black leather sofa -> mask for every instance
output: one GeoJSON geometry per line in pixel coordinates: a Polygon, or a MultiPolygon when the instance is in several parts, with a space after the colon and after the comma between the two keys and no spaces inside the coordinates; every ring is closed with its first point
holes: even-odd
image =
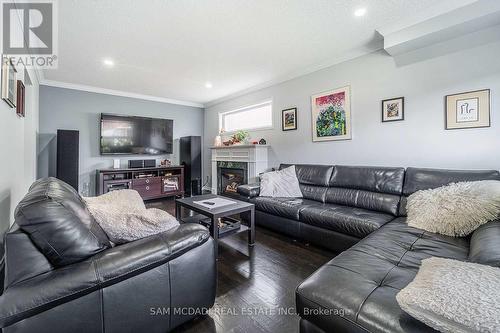
{"type": "Polygon", "coordinates": [[[210,237],[207,229],[197,224],[183,224],[166,232],[125,244],[112,247],[89,213],[77,192],[68,185],[54,178],[36,181],[16,210],[16,221],[5,236],[5,287],[0,298],[0,327],[6,332],[167,332],[211,307],[215,301],[216,273],[213,241],[210,237]]]}
{"type": "MultiPolygon", "coordinates": [[[[243,200],[247,200],[255,204],[256,212],[256,224],[264,226],[294,238],[315,244],[336,251],[342,251],[357,243],[361,239],[395,218],[398,214],[400,199],[404,182],[405,168],[367,167],[334,166],[318,165],[296,165],[296,171],[303,197],[303,199],[259,197],[259,184],[253,184],[239,186],[238,191],[243,200]]],[[[280,169],[288,166],[288,164],[281,164],[280,169]]]]}
{"type": "Polygon", "coordinates": [[[342,252],[299,285],[296,291],[296,307],[301,318],[300,331],[304,333],[347,332],[434,332],[434,330],[403,312],[394,298],[398,292],[413,280],[423,259],[434,256],[466,261],[472,255],[476,256],[481,253],[483,261],[491,261],[500,267],[500,222],[491,222],[477,229],[471,237],[456,238],[434,234],[410,227],[405,222],[407,196],[419,190],[434,188],[454,182],[481,180],[500,180],[498,171],[465,171],[409,168],[405,170],[401,168],[296,165],[296,170],[304,198],[300,200],[292,199],[258,197],[258,185],[242,185],[238,190],[243,197],[256,205],[256,223],[305,241],[342,252]]]}

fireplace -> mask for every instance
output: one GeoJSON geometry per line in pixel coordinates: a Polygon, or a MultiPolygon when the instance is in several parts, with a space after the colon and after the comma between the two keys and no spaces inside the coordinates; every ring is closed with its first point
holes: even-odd
{"type": "Polygon", "coordinates": [[[218,179],[218,194],[223,195],[231,196],[232,195],[237,195],[237,187],[240,185],[247,184],[248,180],[247,173],[248,175],[248,166],[246,162],[230,162],[220,161],[217,163],[218,179]]]}
{"type": "Polygon", "coordinates": [[[234,192],[237,184],[251,184],[259,182],[259,174],[268,171],[268,152],[269,146],[256,144],[254,145],[238,145],[218,147],[211,147],[211,192],[214,194],[226,195],[231,196],[234,192]]]}

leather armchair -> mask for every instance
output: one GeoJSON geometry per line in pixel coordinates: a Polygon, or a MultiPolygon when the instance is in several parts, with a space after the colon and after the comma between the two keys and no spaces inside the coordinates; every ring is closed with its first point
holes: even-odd
{"type": "MultiPolygon", "coordinates": [[[[206,228],[197,224],[182,224],[165,232],[117,246],[90,246],[91,235],[82,240],[82,236],[68,242],[78,221],[75,217],[89,219],[86,210],[77,193],[67,188],[56,179],[37,181],[16,209],[16,221],[5,235],[5,276],[3,293],[0,297],[0,326],[3,332],[157,332],[166,332],[206,311],[214,304],[216,287],[216,267],[214,242],[206,228]],[[40,229],[45,233],[44,238],[40,237],[40,229]],[[57,232],[49,232],[50,228],[57,229],[57,232]]],[[[104,244],[105,240],[97,242],[91,244],[104,244]]],[[[80,235],[87,235],[80,230],[80,235]]]]}
{"type": "Polygon", "coordinates": [[[134,331],[165,332],[191,319],[197,314],[206,310],[214,304],[216,285],[216,272],[213,241],[204,227],[194,224],[183,224],[167,232],[111,248],[81,262],[58,268],[53,268],[24,233],[15,226],[6,234],[6,288],[0,299],[0,324],[4,332],[112,332],[134,331]]]}

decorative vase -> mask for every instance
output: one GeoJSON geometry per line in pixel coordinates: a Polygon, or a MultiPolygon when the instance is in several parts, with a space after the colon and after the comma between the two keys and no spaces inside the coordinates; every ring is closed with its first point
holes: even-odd
{"type": "Polygon", "coordinates": [[[222,139],[221,135],[217,135],[214,140],[214,147],[218,147],[222,146],[222,139]]]}

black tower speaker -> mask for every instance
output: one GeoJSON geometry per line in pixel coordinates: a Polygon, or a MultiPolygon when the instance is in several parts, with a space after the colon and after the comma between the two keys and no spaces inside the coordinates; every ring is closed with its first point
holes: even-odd
{"type": "Polygon", "coordinates": [[[73,130],[57,130],[57,152],[56,173],[56,177],[72,186],[78,191],[79,165],[79,131],[73,130]]]}
{"type": "Polygon", "coordinates": [[[185,181],[184,188],[186,195],[200,195],[202,191],[201,186],[202,188],[201,163],[201,137],[199,136],[180,137],[180,163],[185,166],[185,181]]]}

